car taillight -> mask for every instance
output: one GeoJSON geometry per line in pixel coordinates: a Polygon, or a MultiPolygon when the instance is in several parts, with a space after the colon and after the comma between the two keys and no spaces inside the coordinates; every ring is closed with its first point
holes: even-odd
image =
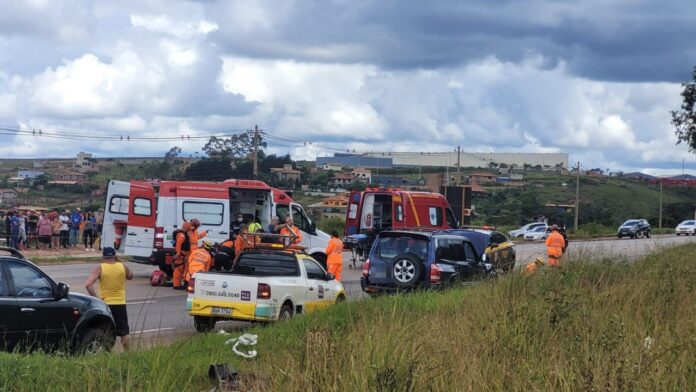
{"type": "Polygon", "coordinates": [[[190,293],[194,293],[195,287],[195,278],[191,278],[188,283],[187,288],[187,292],[190,293]]]}
{"type": "Polygon", "coordinates": [[[436,264],[432,264],[430,270],[430,283],[433,284],[440,284],[441,282],[441,270],[436,264]]]}
{"type": "Polygon", "coordinates": [[[258,284],[257,293],[257,298],[260,299],[270,299],[271,297],[271,289],[269,285],[264,283],[260,283],[258,284]]]}
{"type": "Polygon", "coordinates": [[[362,276],[366,278],[369,276],[369,270],[370,262],[368,258],[363,264],[362,269],[362,276]]]}
{"type": "Polygon", "coordinates": [[[164,245],[164,231],[163,227],[156,227],[155,230],[154,247],[158,249],[162,249],[164,245]]]}

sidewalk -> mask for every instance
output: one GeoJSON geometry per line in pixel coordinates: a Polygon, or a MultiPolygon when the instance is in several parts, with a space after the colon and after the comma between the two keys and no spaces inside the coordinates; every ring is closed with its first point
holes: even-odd
{"type": "Polygon", "coordinates": [[[55,259],[68,257],[75,258],[84,258],[97,257],[101,256],[101,251],[96,249],[93,251],[86,251],[83,246],[65,249],[62,248],[58,249],[39,250],[34,248],[27,250],[21,250],[20,252],[28,258],[37,258],[46,259],[57,258],[55,259]]]}

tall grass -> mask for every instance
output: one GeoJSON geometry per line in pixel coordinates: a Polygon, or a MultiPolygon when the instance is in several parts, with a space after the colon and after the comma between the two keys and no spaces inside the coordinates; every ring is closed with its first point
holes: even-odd
{"type": "Polygon", "coordinates": [[[259,335],[258,358],[242,361],[223,342],[229,337],[217,335],[200,336],[148,351],[77,358],[42,355],[0,355],[0,390],[17,391],[46,389],[112,391],[143,390],[161,391],[210,389],[206,368],[212,363],[228,362],[243,373],[245,390],[320,391],[479,391],[496,390],[573,391],[696,390],[696,244],[664,250],[630,264],[608,260],[589,263],[569,260],[560,270],[544,271],[528,278],[515,273],[480,285],[443,291],[390,296],[339,305],[317,314],[251,331],[259,335]]]}

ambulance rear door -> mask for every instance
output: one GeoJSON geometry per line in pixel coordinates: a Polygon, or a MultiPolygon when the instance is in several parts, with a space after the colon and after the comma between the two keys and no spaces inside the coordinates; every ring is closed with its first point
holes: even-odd
{"type": "Polygon", "coordinates": [[[359,233],[360,219],[360,206],[362,197],[362,193],[358,191],[353,191],[350,193],[346,217],[344,235],[347,236],[359,233]]]}
{"type": "Polygon", "coordinates": [[[155,233],[156,215],[156,205],[154,188],[151,184],[144,181],[130,181],[130,187],[128,217],[128,224],[125,237],[125,254],[131,256],[150,257],[153,251],[155,233]]]}
{"type": "Polygon", "coordinates": [[[230,232],[230,197],[228,187],[216,184],[194,184],[190,185],[177,187],[177,210],[180,211],[180,221],[190,221],[197,218],[201,224],[197,232],[207,232],[206,236],[201,240],[207,240],[216,243],[220,243],[229,238],[230,232]]]}
{"type": "Polygon", "coordinates": [[[113,247],[118,250],[121,245],[123,232],[126,226],[128,218],[129,204],[130,182],[111,180],[108,184],[105,204],[101,237],[101,247],[113,247]]]}

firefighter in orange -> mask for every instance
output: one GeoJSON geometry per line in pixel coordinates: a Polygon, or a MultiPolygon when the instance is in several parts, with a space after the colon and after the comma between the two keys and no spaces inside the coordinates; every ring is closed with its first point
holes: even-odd
{"type": "Polygon", "coordinates": [[[245,249],[253,247],[253,241],[252,236],[249,235],[248,230],[248,225],[242,225],[239,230],[239,234],[235,238],[234,244],[234,248],[237,258],[241,252],[245,249]]]}
{"type": "Polygon", "coordinates": [[[335,230],[331,232],[331,238],[325,250],[327,256],[327,260],[328,272],[334,275],[336,280],[341,281],[341,276],[343,265],[342,253],[343,249],[343,243],[338,236],[338,232],[335,230]]]}
{"type": "Polygon", "coordinates": [[[227,239],[219,245],[214,257],[214,267],[216,271],[227,271],[231,270],[232,266],[232,261],[235,257],[235,247],[233,239],[227,239]]]}
{"type": "MultiPolygon", "coordinates": [[[[292,217],[289,214],[285,219],[285,225],[280,230],[280,235],[294,237],[293,241],[287,245],[299,245],[302,240],[302,236],[300,231],[294,224],[292,217]]],[[[283,240],[288,241],[287,238],[283,240]]]]}
{"type": "Polygon", "coordinates": [[[188,282],[195,277],[195,274],[200,271],[209,271],[212,266],[213,259],[212,255],[213,245],[210,241],[203,241],[202,247],[192,251],[189,257],[188,264],[188,270],[186,276],[186,281],[188,282]]]}
{"type": "Polygon", "coordinates": [[[563,254],[564,249],[566,245],[565,239],[559,231],[558,225],[552,225],[552,231],[546,240],[545,244],[547,248],[548,261],[548,265],[554,267],[560,267],[560,260],[563,254]]]}
{"type": "Polygon", "coordinates": [[[199,220],[194,218],[190,222],[192,226],[192,230],[190,231],[189,238],[191,246],[191,251],[198,249],[198,242],[202,239],[207,236],[207,230],[200,233],[197,231],[201,224],[199,220]]]}
{"type": "Polygon", "coordinates": [[[175,236],[175,253],[173,256],[173,288],[177,290],[181,290],[185,289],[184,278],[186,271],[187,260],[191,250],[191,246],[189,233],[192,231],[192,225],[188,222],[184,222],[175,236]]]}

